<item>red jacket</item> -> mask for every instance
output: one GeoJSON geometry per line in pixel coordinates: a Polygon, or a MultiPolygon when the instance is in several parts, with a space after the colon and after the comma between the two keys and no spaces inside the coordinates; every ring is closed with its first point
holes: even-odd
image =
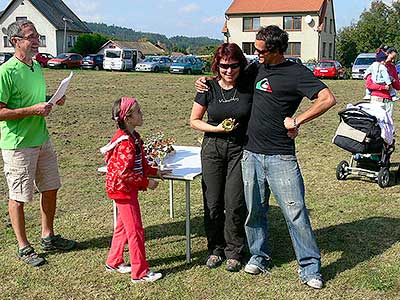
{"type": "MultiPolygon", "coordinates": [[[[390,93],[389,92],[386,88],[386,86],[381,84],[377,84],[372,81],[371,75],[368,75],[368,76],[366,80],[366,88],[370,90],[371,91],[371,95],[374,96],[380,97],[386,99],[391,99],[390,93]]],[[[391,76],[394,80],[392,83],[393,88],[397,90],[400,90],[400,83],[397,71],[395,67],[392,63],[391,63],[386,64],[386,65],[390,78],[391,76]]]]}
{"type": "Polygon", "coordinates": [[[139,174],[135,174],[133,170],[136,152],[135,149],[135,139],[120,129],[118,129],[114,136],[108,144],[101,149],[101,153],[105,154],[105,159],[107,164],[106,187],[107,196],[112,199],[131,199],[132,191],[137,190],[145,190],[148,186],[149,181],[147,176],[151,175],[155,176],[157,173],[157,169],[149,166],[145,154],[143,147],[143,142],[140,138],[139,134],[135,135],[139,142],[139,146],[141,150],[143,169],[143,175],[139,174]]]}

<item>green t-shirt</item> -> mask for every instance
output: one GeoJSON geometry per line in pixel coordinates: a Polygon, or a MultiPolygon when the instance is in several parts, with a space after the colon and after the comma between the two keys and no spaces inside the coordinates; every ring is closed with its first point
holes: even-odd
{"type": "MultiPolygon", "coordinates": [[[[35,60],[33,64],[34,72],[28,66],[13,57],[0,67],[0,102],[5,103],[7,108],[14,109],[28,107],[46,101],[46,86],[43,73],[39,64],[35,60]]],[[[41,146],[49,139],[49,135],[46,125],[45,117],[41,116],[31,116],[20,119],[0,121],[1,136],[0,145],[0,149],[17,149],[41,146]]]]}

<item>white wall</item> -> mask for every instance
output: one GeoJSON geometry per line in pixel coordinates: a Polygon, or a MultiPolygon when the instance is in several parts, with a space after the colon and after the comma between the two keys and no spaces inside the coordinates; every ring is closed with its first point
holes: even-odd
{"type": "MultiPolygon", "coordinates": [[[[26,17],[35,24],[35,26],[39,34],[46,36],[46,47],[40,47],[38,51],[49,53],[53,55],[57,55],[56,36],[56,30],[54,26],[32,5],[30,1],[23,1],[24,5],[21,6],[22,0],[14,1],[12,8],[8,10],[8,14],[2,17],[3,23],[2,21],[1,27],[6,27],[13,22],[16,21],[16,17],[26,17]]],[[[0,49],[1,52],[14,52],[14,47],[4,47],[3,36],[5,35],[1,32],[0,49]]]]}

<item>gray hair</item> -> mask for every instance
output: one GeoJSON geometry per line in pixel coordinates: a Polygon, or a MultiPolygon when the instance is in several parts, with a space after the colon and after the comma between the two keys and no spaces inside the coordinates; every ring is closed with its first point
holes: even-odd
{"type": "Polygon", "coordinates": [[[35,27],[33,23],[34,22],[32,22],[28,20],[19,20],[10,24],[7,28],[7,30],[4,26],[2,29],[3,34],[7,35],[8,38],[10,42],[13,46],[16,46],[12,43],[11,39],[14,37],[23,37],[23,34],[22,29],[27,26],[30,26],[35,27]]]}

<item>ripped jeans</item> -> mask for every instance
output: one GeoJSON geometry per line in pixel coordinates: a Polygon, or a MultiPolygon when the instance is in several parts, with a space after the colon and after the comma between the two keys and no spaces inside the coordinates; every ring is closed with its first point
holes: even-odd
{"type": "Polygon", "coordinates": [[[321,278],[320,270],[321,266],[320,252],[310,222],[304,199],[304,182],[295,155],[265,155],[255,153],[245,150],[241,161],[244,186],[245,199],[248,211],[245,228],[250,251],[252,256],[248,263],[256,265],[262,270],[266,270],[271,259],[271,255],[268,243],[268,213],[270,192],[272,192],[284,215],[299,266],[299,274],[302,281],[306,282],[314,278],[321,278]]]}

